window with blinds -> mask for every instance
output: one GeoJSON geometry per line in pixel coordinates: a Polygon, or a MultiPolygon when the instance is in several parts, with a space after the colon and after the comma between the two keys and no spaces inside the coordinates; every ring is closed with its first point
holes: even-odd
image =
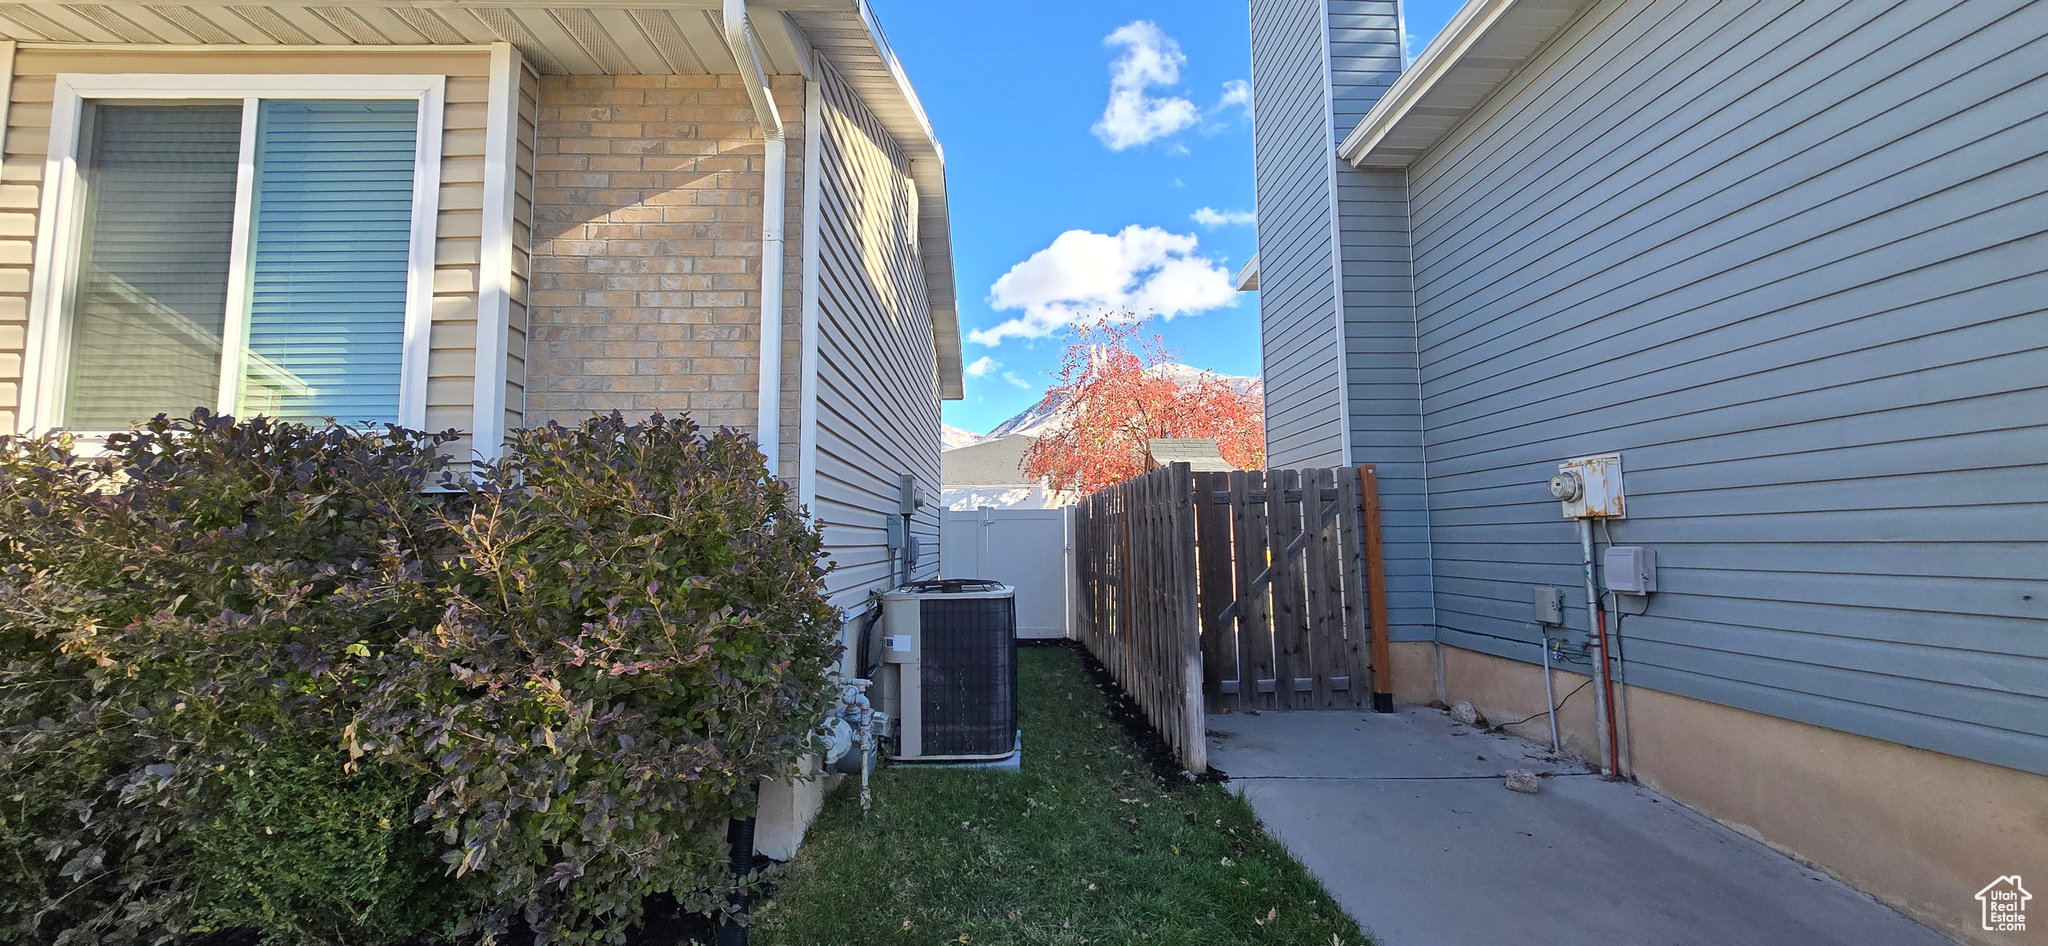
{"type": "Polygon", "coordinates": [[[233,230],[242,104],[166,106],[103,105],[94,108],[83,128],[85,197],[81,253],[70,326],[70,380],[64,419],[66,427],[91,430],[118,429],[161,412],[186,413],[196,406],[216,406],[219,388],[233,230]]]}
{"type": "Polygon", "coordinates": [[[117,429],[159,413],[185,414],[197,406],[311,422],[332,418],[348,425],[399,421],[419,107],[417,100],[249,100],[228,104],[93,104],[83,126],[81,254],[69,322],[70,356],[63,411],[65,426],[87,430],[117,429]]]}

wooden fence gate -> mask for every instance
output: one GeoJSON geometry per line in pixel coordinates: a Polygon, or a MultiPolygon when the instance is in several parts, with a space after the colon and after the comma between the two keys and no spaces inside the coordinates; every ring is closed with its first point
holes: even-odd
{"type": "Polygon", "coordinates": [[[1392,709],[1375,467],[1196,473],[1177,463],[1098,491],[1076,508],[1076,553],[1082,602],[1079,636],[1150,718],[1192,772],[1206,769],[1205,708],[1282,710],[1369,706],[1382,711],[1392,709]]]}

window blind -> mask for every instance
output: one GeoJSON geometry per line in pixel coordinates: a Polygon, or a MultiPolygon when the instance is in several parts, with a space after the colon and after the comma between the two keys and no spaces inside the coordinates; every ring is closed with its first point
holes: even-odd
{"type": "Polygon", "coordinates": [[[215,406],[218,396],[242,109],[237,103],[217,105],[94,105],[84,121],[81,267],[71,307],[69,381],[64,400],[64,426],[90,430],[119,429],[160,413],[185,414],[196,406],[215,406]]]}
{"type": "Polygon", "coordinates": [[[250,307],[239,411],[315,423],[329,416],[344,423],[385,423],[398,421],[417,132],[417,101],[278,101],[261,102],[250,271],[250,307]]]}

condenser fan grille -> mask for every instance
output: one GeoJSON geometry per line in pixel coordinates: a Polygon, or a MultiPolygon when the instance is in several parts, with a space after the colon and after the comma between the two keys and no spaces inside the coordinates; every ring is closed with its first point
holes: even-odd
{"type": "Polygon", "coordinates": [[[1014,598],[1006,597],[931,598],[921,601],[923,753],[929,755],[999,755],[1012,750],[1017,730],[1017,697],[1014,598]]]}

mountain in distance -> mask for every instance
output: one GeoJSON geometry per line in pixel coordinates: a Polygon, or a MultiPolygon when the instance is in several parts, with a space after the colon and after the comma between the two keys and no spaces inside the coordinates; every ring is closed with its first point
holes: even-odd
{"type": "MultiPolygon", "coordinates": [[[[1060,405],[1055,394],[1049,392],[1040,401],[992,429],[985,435],[977,435],[955,428],[948,430],[979,437],[979,442],[1013,434],[1041,435],[1057,427],[1060,405]]],[[[1224,375],[1182,364],[1170,363],[1147,370],[1153,373],[1169,376],[1181,381],[1190,381],[1203,377],[1213,377],[1223,381],[1238,391],[1258,395],[1263,393],[1262,378],[1224,375]]],[[[947,439],[944,450],[972,444],[968,442],[956,444],[947,439]]]]}
{"type": "Polygon", "coordinates": [[[1040,401],[990,430],[984,439],[992,439],[1013,434],[1037,434],[1050,428],[1057,420],[1059,401],[1055,393],[1048,392],[1040,401]]]}
{"type": "Polygon", "coordinates": [[[942,424],[941,433],[941,442],[942,450],[951,450],[980,443],[990,439],[988,435],[978,434],[952,425],[942,424]]]}

